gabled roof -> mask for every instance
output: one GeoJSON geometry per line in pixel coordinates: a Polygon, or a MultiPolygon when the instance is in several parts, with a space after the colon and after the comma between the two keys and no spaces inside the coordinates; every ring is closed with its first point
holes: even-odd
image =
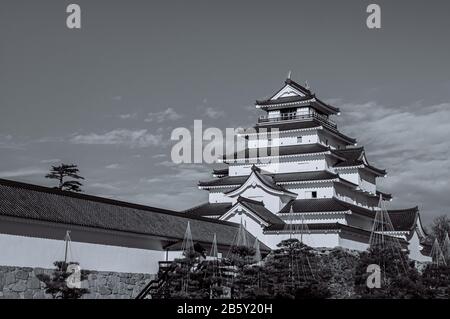
{"type": "Polygon", "coordinates": [[[350,211],[353,213],[359,214],[364,216],[373,217],[375,216],[375,211],[345,202],[334,197],[332,198],[304,199],[300,199],[292,200],[281,209],[279,213],[284,214],[289,213],[292,205],[294,213],[303,213],[336,212],[343,212],[350,211]]]}
{"type": "Polygon", "coordinates": [[[285,80],[284,86],[268,99],[260,100],[256,100],[256,105],[262,108],[267,108],[273,106],[279,107],[286,103],[288,105],[293,103],[304,102],[309,103],[310,106],[318,110],[323,113],[328,114],[337,114],[340,112],[338,108],[334,107],[323,102],[316,98],[315,94],[314,94],[308,89],[294,81],[289,78],[285,80]]]}
{"type": "Polygon", "coordinates": [[[332,150],[336,155],[344,159],[335,164],[334,167],[341,168],[347,167],[362,166],[372,171],[378,175],[382,176],[386,175],[386,171],[382,169],[379,169],[375,167],[370,165],[367,161],[365,157],[365,151],[363,147],[356,148],[350,148],[338,150],[332,150]]]}
{"type": "Polygon", "coordinates": [[[264,207],[264,203],[261,201],[257,201],[253,200],[243,197],[239,197],[237,200],[237,204],[239,203],[254,213],[261,219],[270,225],[284,223],[279,217],[274,214],[264,207]]]}
{"type": "Polygon", "coordinates": [[[260,169],[257,166],[253,165],[251,169],[252,173],[248,177],[244,183],[236,188],[226,193],[230,196],[234,196],[238,194],[241,188],[243,190],[248,187],[250,187],[245,185],[255,178],[266,188],[266,190],[274,191],[274,192],[280,195],[286,195],[291,196],[296,198],[297,194],[293,193],[281,186],[277,185],[271,176],[262,174],[260,169]]]}
{"type": "Polygon", "coordinates": [[[107,231],[116,231],[149,236],[160,238],[167,242],[183,240],[188,221],[190,224],[194,241],[208,243],[212,241],[214,232],[217,236],[218,245],[231,245],[239,227],[236,224],[186,215],[186,214],[158,208],[119,201],[88,195],[62,191],[50,188],[1,179],[0,180],[0,218],[10,218],[24,222],[46,222],[52,224],[60,224],[67,228],[74,227],[84,227],[107,231]]]}
{"type": "MultiPolygon", "coordinates": [[[[340,177],[336,174],[332,173],[328,171],[313,171],[309,172],[287,173],[267,174],[263,174],[271,177],[275,183],[300,182],[307,182],[332,180],[340,177]]],[[[243,174],[242,176],[228,176],[221,178],[214,179],[206,181],[200,181],[198,185],[203,188],[221,186],[237,186],[243,184],[247,180],[248,176],[243,174]]]]}

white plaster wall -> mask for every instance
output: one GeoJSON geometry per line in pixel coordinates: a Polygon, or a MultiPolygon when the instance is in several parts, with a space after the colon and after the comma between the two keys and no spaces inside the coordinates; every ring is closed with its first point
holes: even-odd
{"type": "MultiPolygon", "coordinates": [[[[102,271],[157,274],[158,270],[158,261],[165,261],[165,251],[160,251],[130,248],[75,242],[71,242],[69,253],[69,260],[79,262],[82,269],[102,271]]],[[[29,267],[54,268],[53,262],[64,260],[65,242],[62,240],[56,240],[19,236],[4,234],[0,234],[0,265],[8,266],[29,267]]]]}
{"type": "Polygon", "coordinates": [[[326,131],[325,130],[321,130],[318,137],[320,143],[324,145],[330,146],[333,149],[343,149],[346,147],[346,143],[343,142],[339,139],[335,137],[326,131]]]}
{"type": "MultiPolygon", "coordinates": [[[[333,248],[339,245],[339,235],[336,233],[330,233],[326,234],[303,234],[302,239],[305,244],[312,247],[322,247],[333,248]]],[[[291,238],[289,234],[265,234],[262,240],[264,243],[272,249],[276,249],[278,244],[283,240],[291,238]]],[[[300,234],[297,234],[292,237],[300,240],[300,234]]]]}
{"type": "Polygon", "coordinates": [[[323,184],[325,183],[314,183],[316,184],[310,183],[312,184],[294,185],[285,185],[284,187],[290,191],[298,194],[296,199],[308,199],[310,193],[308,192],[317,191],[317,199],[324,198],[332,198],[334,195],[334,188],[331,183],[323,184]]]}
{"type": "MultiPolygon", "coordinates": [[[[241,196],[250,199],[263,202],[266,209],[270,210],[270,211],[275,213],[279,211],[284,205],[279,196],[270,194],[266,192],[266,191],[259,187],[249,187],[239,195],[241,196]]],[[[233,199],[233,204],[237,202],[237,197],[233,199]]]]}
{"type": "Polygon", "coordinates": [[[324,157],[325,156],[307,156],[309,157],[298,158],[294,160],[293,158],[289,158],[289,160],[283,159],[274,160],[270,163],[262,162],[264,163],[254,163],[238,164],[230,165],[229,170],[229,176],[238,176],[249,175],[251,172],[251,168],[254,164],[263,170],[270,173],[292,173],[299,172],[320,171],[328,169],[328,165],[324,157]]]}
{"type": "Polygon", "coordinates": [[[248,148],[254,148],[258,147],[262,148],[270,146],[282,146],[297,145],[312,144],[319,143],[319,139],[317,133],[313,132],[314,131],[291,133],[287,134],[280,131],[271,133],[268,129],[266,134],[262,134],[258,135],[258,138],[254,137],[250,137],[248,144],[248,148]],[[271,137],[271,143],[269,146],[267,138],[271,137]],[[300,143],[297,137],[302,137],[300,143]]]}
{"type": "MultiPolygon", "coordinates": [[[[231,202],[232,200],[222,192],[210,192],[209,195],[209,202],[212,203],[222,203],[231,202]]],[[[227,188],[228,191],[233,189],[231,188],[227,188]]]]}
{"type": "MultiPolygon", "coordinates": [[[[264,238],[263,230],[263,226],[260,225],[255,219],[248,215],[247,215],[245,211],[242,211],[242,213],[237,213],[229,217],[226,221],[235,223],[240,224],[242,218],[242,220],[243,224],[248,232],[252,234],[254,237],[259,239],[264,242],[262,239],[264,238]]],[[[252,245],[255,243],[250,243],[248,244],[252,245]]]]}
{"type": "Polygon", "coordinates": [[[368,243],[364,243],[348,239],[343,238],[339,238],[339,246],[345,248],[353,250],[362,251],[366,250],[369,246],[368,243]]]}
{"type": "Polygon", "coordinates": [[[356,205],[367,208],[371,208],[370,204],[374,203],[368,198],[367,194],[362,193],[358,193],[352,189],[341,185],[335,185],[335,193],[336,197],[343,201],[356,205]]]}
{"type": "Polygon", "coordinates": [[[277,216],[284,220],[287,224],[291,223],[301,225],[302,223],[307,224],[329,223],[333,223],[348,224],[344,216],[335,214],[336,215],[315,215],[313,216],[309,214],[304,214],[304,217],[302,221],[301,214],[296,214],[293,219],[292,216],[288,214],[282,214],[284,215],[279,215],[277,216]]]}
{"type": "Polygon", "coordinates": [[[359,172],[360,176],[360,187],[365,190],[374,193],[376,193],[376,178],[374,174],[369,173],[365,171],[360,170],[359,172]]]}
{"type": "Polygon", "coordinates": [[[339,175],[341,178],[346,180],[357,185],[361,184],[360,183],[360,178],[357,169],[348,169],[344,170],[338,170],[339,175]]]}

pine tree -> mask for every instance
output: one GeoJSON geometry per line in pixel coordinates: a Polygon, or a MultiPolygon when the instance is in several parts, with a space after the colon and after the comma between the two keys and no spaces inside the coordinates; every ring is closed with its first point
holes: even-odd
{"type": "Polygon", "coordinates": [[[287,239],[278,244],[278,249],[273,250],[266,260],[263,269],[263,287],[266,291],[268,295],[278,298],[295,298],[297,299],[326,298],[330,295],[326,283],[325,275],[318,271],[317,262],[317,256],[313,253],[313,249],[296,239],[287,239]]]}
{"type": "MultiPolygon", "coordinates": [[[[56,268],[51,276],[44,274],[40,274],[36,277],[46,285],[45,291],[46,293],[52,295],[53,299],[79,299],[85,294],[89,293],[89,290],[84,288],[72,288],[67,285],[67,279],[72,273],[68,271],[69,265],[77,265],[79,264],[74,262],[68,263],[62,261],[58,261],[54,263],[56,268]]],[[[86,280],[88,275],[83,271],[81,273],[81,281],[86,280]]]]}
{"type": "Polygon", "coordinates": [[[360,255],[360,260],[356,266],[355,285],[355,292],[360,298],[367,299],[403,299],[422,298],[426,297],[426,290],[421,281],[420,275],[409,260],[405,251],[394,251],[391,246],[374,245],[360,255]],[[381,288],[369,288],[367,285],[367,279],[369,275],[367,271],[369,265],[379,265],[381,273],[381,288]]]}
{"type": "Polygon", "coordinates": [[[429,264],[425,269],[422,274],[422,278],[424,286],[428,288],[428,295],[433,298],[446,299],[450,299],[450,267],[445,265],[437,266],[433,264],[429,264]]]}
{"type": "Polygon", "coordinates": [[[71,180],[65,181],[66,178],[70,178],[80,180],[85,180],[82,176],[78,175],[79,171],[77,165],[72,164],[68,165],[66,164],[62,164],[58,166],[51,166],[50,173],[45,176],[46,178],[58,180],[59,184],[55,188],[60,190],[76,192],[82,192],[81,188],[82,184],[75,180],[71,180]]]}

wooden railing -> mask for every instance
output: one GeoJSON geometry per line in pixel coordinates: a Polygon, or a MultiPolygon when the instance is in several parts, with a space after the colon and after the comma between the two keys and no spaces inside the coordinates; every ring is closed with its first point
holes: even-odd
{"type": "Polygon", "coordinates": [[[268,116],[260,116],[258,120],[258,123],[273,123],[285,121],[298,120],[307,120],[316,119],[322,124],[331,128],[336,129],[337,127],[336,123],[335,123],[327,118],[326,116],[315,113],[310,113],[304,114],[293,112],[295,113],[289,113],[281,114],[281,116],[274,117],[268,116]]]}

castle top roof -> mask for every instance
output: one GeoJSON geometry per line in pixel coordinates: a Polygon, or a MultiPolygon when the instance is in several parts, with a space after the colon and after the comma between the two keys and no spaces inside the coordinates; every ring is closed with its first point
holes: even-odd
{"type": "Polygon", "coordinates": [[[256,106],[264,109],[276,107],[292,106],[294,105],[303,103],[308,104],[322,113],[329,115],[332,114],[337,114],[341,111],[339,109],[321,101],[313,94],[309,88],[307,88],[288,78],[285,81],[284,86],[280,89],[268,99],[258,100],[256,102],[256,106]]]}

